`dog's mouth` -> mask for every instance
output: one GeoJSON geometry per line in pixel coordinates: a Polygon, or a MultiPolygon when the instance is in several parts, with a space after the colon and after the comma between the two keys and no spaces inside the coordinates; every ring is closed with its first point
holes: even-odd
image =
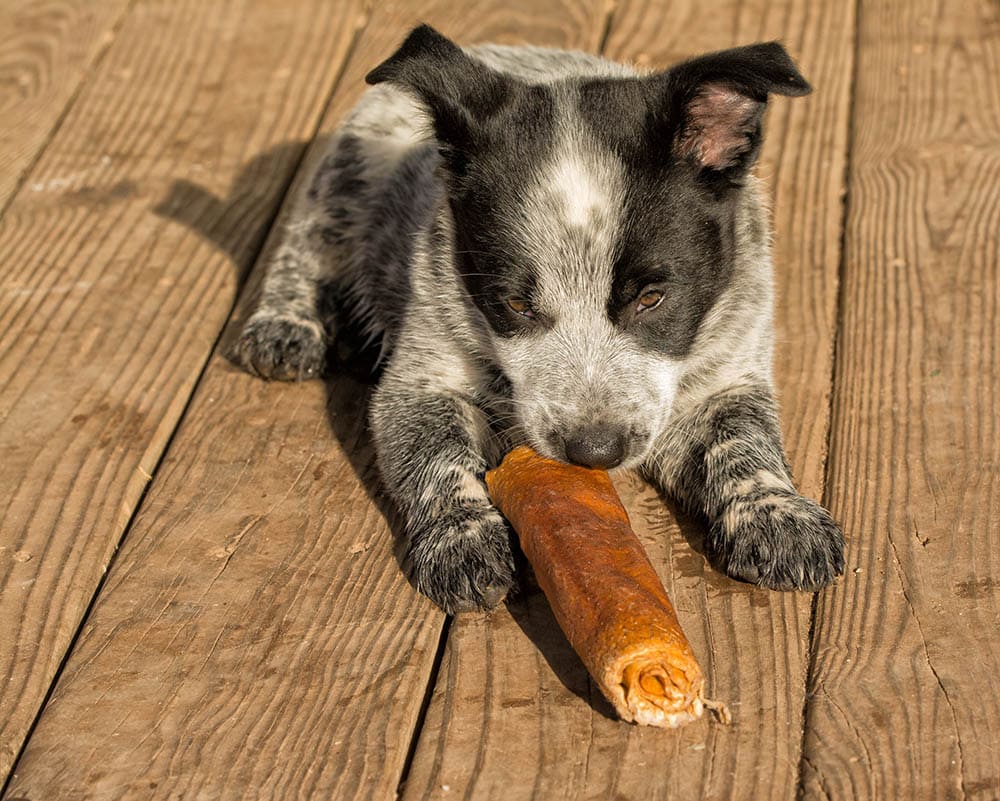
{"type": "Polygon", "coordinates": [[[623,426],[604,426],[596,425],[578,428],[568,431],[551,431],[541,437],[532,437],[535,450],[548,458],[585,467],[608,470],[635,468],[643,462],[649,451],[651,440],[648,432],[638,432],[623,426]]]}

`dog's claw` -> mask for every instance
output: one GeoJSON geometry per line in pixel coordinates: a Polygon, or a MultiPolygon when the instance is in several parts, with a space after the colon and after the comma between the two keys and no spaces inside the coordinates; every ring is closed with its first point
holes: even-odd
{"type": "Polygon", "coordinates": [[[232,358],[247,371],[262,378],[277,380],[296,381],[306,380],[319,376],[322,372],[326,356],[326,345],[323,331],[316,322],[285,317],[268,316],[251,317],[232,350],[232,358]]]}
{"type": "Polygon", "coordinates": [[[779,501],[761,502],[737,499],[711,530],[709,540],[710,549],[730,576],[771,589],[816,591],[826,586],[843,573],[845,540],[842,532],[826,510],[808,498],[789,492],[779,501]]]}
{"type": "Polygon", "coordinates": [[[514,567],[510,547],[510,532],[502,517],[491,507],[485,507],[471,518],[467,509],[453,516],[445,514],[433,521],[431,529],[416,533],[407,560],[411,576],[419,589],[449,614],[493,608],[502,601],[514,584],[514,567]]]}

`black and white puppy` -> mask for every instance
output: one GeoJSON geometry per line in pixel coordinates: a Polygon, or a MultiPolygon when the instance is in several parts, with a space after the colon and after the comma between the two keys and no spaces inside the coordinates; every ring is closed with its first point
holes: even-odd
{"type": "Polygon", "coordinates": [[[779,43],[760,44],[713,53],[649,75],[587,54],[526,47],[484,46],[462,49],[429,27],[415,29],[395,54],[367,75],[371,88],[333,138],[328,153],[300,198],[265,278],[260,306],[248,321],[233,354],[247,369],[266,378],[301,379],[320,375],[334,331],[347,324],[380,341],[386,368],[372,401],[371,424],[382,478],[404,521],[408,565],[417,587],[448,612],[497,604],[514,582],[509,527],[487,497],[482,475],[511,446],[524,441],[552,458],[603,468],[634,467],[711,524],[706,546],[729,575],[775,589],[818,589],[843,571],[844,536],[825,510],[795,490],[783,452],[772,385],[772,274],[766,209],[750,169],[758,154],[768,94],[803,95],[811,90],[779,43]],[[338,314],[324,298],[339,295],[338,314]]]}

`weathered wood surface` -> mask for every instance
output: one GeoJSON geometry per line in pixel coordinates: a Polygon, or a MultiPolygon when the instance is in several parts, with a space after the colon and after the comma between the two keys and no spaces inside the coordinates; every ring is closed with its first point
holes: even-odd
{"type": "Polygon", "coordinates": [[[860,4],[860,46],[851,157],[842,322],[838,358],[829,492],[834,512],[844,521],[850,542],[847,580],[821,597],[818,607],[803,763],[806,798],[1000,799],[1000,376],[1000,35],[1000,8],[994,3],[866,0],[860,4]]]}
{"type": "Polygon", "coordinates": [[[1000,23],[995,3],[864,0],[855,31],[854,4],[743,0],[492,2],[469,9],[452,1],[286,4],[267,0],[231,5],[137,0],[103,56],[98,20],[113,4],[8,3],[50,22],[0,37],[0,99],[15,42],[59,42],[26,48],[53,76],[38,81],[36,129],[7,149],[7,117],[0,135],[0,188],[19,186],[0,229],[0,619],[0,779],[10,768],[126,525],[132,528],[3,798],[390,798],[407,772],[403,798],[779,798],[1000,798],[998,419],[1000,23]],[[572,46],[655,65],[731,43],[781,37],[818,90],[811,98],[774,102],[760,172],[773,189],[779,298],[778,377],[787,445],[802,490],[828,499],[850,537],[848,575],[834,591],[820,594],[811,644],[809,596],[760,592],[720,577],[700,556],[700,523],[674,517],[650,488],[624,475],[619,488],[709,675],[711,693],[733,703],[734,727],[704,722],[673,733],[639,729],[614,722],[535,591],[490,615],[461,615],[452,626],[425,719],[421,712],[444,618],[406,585],[396,565],[363,423],[366,388],[347,377],[302,386],[264,385],[213,357],[162,464],[158,463],[303,150],[302,140],[332,129],[360,91],[362,75],[420,18],[456,37],[572,46]],[[841,205],[848,145],[850,205],[838,319],[841,205]],[[68,19],[89,21],[66,40],[68,19]],[[853,75],[853,136],[847,138],[853,75]]]}
{"type": "MultiPolygon", "coordinates": [[[[380,511],[364,417],[366,390],[347,377],[301,385],[267,384],[237,372],[216,354],[208,368],[52,696],[17,767],[7,798],[394,798],[422,707],[445,617],[407,584],[393,555],[391,534],[380,511]]],[[[427,18],[460,40],[526,40],[528,21],[555,46],[595,47],[602,33],[601,5],[570,2],[547,5],[505,1],[479,4],[471,16],[452,3],[380,4],[372,9],[322,127],[329,130],[363,87],[362,75],[393,49],[417,20],[427,18]]]]}
{"type": "Polygon", "coordinates": [[[5,208],[24,174],[49,140],[51,131],[59,124],[69,104],[95,63],[113,40],[115,32],[130,4],[130,0],[5,0],[0,6],[0,115],[3,121],[0,127],[0,213],[5,208]]]}
{"type": "MultiPolygon", "coordinates": [[[[680,526],[655,492],[633,479],[620,484],[634,524],[663,579],[694,648],[707,672],[710,694],[731,702],[736,722],[726,729],[706,720],[673,733],[629,727],[607,717],[611,713],[555,625],[544,599],[537,592],[491,615],[460,617],[451,629],[441,669],[403,796],[405,800],[450,798],[503,799],[792,798],[796,796],[809,636],[810,595],[760,591],[718,575],[700,555],[701,524],[683,519],[680,526]]],[[[778,99],[769,114],[767,143],[759,171],[774,189],[775,258],[780,296],[777,370],[790,457],[803,492],[819,498],[823,490],[836,309],[844,171],[852,63],[853,17],[849,7],[790,0],[762,5],[726,1],[705,3],[624,2],[617,6],[604,52],[611,57],[662,66],[698,52],[765,39],[782,38],[819,91],[805,100],[778,99]]]]}
{"type": "Polygon", "coordinates": [[[239,276],[256,253],[302,150],[295,140],[311,138],[352,39],[358,5],[321,2],[290,7],[276,0],[231,4],[151,0],[134,6],[116,39],[9,206],[0,226],[0,600],[0,779],[5,779],[70,643],[232,307],[239,276]],[[182,182],[187,178],[223,195],[252,155],[269,153],[245,172],[230,205],[220,206],[182,182]],[[166,216],[181,210],[193,216],[224,249],[166,216]]]}
{"type": "Polygon", "coordinates": [[[363,412],[366,389],[345,378],[329,385],[334,398],[327,410],[325,386],[317,382],[293,387],[259,382],[214,358],[61,679],[17,767],[9,796],[33,798],[392,798],[436,651],[443,616],[408,586],[393,557],[392,536],[368,493],[375,487],[363,412]]]}

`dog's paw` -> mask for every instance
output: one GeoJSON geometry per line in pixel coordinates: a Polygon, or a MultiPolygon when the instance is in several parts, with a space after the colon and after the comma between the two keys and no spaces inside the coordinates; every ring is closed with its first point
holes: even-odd
{"type": "Polygon", "coordinates": [[[321,376],[325,364],[327,347],[324,332],[319,323],[306,319],[284,316],[254,315],[247,323],[231,351],[231,358],[249,372],[262,378],[289,381],[304,380],[321,376]]]}
{"type": "Polygon", "coordinates": [[[815,591],[827,585],[843,572],[845,542],[841,529],[819,504],[792,491],[779,490],[755,497],[742,497],[734,499],[711,528],[708,546],[723,568],[730,576],[776,590],[800,590],[815,591]]]}
{"type": "Polygon", "coordinates": [[[506,597],[515,580],[514,564],[510,546],[510,531],[506,522],[492,506],[474,509],[451,510],[424,523],[419,531],[413,533],[406,561],[408,572],[418,589],[449,614],[495,607],[506,597]]]}

